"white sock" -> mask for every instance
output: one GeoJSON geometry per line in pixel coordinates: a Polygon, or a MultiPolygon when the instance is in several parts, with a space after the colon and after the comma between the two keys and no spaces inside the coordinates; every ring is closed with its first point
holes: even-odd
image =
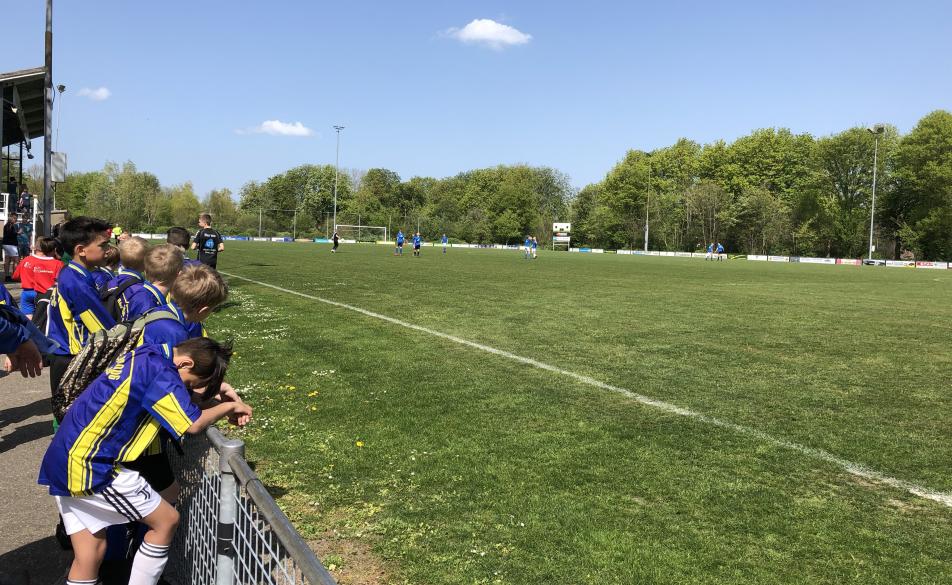
{"type": "Polygon", "coordinates": [[[164,546],[151,544],[143,540],[134,558],[129,581],[129,585],[156,585],[164,569],[168,559],[169,545],[164,546]]]}
{"type": "Polygon", "coordinates": [[[98,579],[86,580],[75,580],[67,579],[66,582],[67,585],[96,585],[100,582],[98,579]]]}

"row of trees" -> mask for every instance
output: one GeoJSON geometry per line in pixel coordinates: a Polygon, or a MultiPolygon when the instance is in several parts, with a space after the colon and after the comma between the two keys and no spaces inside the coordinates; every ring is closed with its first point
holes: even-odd
{"type": "MultiPolygon", "coordinates": [[[[741,252],[853,257],[862,256],[867,249],[871,210],[875,136],[864,128],[853,128],[822,139],[781,129],[760,129],[729,144],[720,141],[702,146],[686,139],[652,152],[630,151],[600,182],[583,188],[570,206],[575,238],[592,245],[610,248],[641,247],[644,243],[646,217],[649,225],[649,248],[667,250],[695,250],[715,240],[726,244],[729,249],[741,252]]],[[[909,134],[902,136],[890,125],[878,139],[877,194],[874,241],[879,256],[898,257],[903,254],[924,258],[952,258],[952,113],[938,110],[922,118],[909,134]]]]}
{"type": "MultiPolygon", "coordinates": [[[[336,177],[339,223],[358,223],[414,231],[418,228],[431,240],[444,232],[462,241],[512,243],[529,233],[548,243],[553,221],[571,220],[574,243],[607,248],[638,248],[644,244],[646,218],[649,225],[649,248],[667,250],[695,250],[715,240],[738,252],[854,257],[863,255],[868,243],[875,137],[863,128],[852,128],[822,139],[781,129],[760,129],[731,143],[720,141],[704,145],[685,139],[651,152],[631,150],[602,180],[575,192],[566,175],[552,168],[515,165],[472,170],[447,178],[414,177],[404,181],[396,172],[384,168],[336,173],[332,165],[301,165],[261,181],[247,182],[235,198],[228,189],[212,190],[200,200],[190,183],[163,187],[155,175],[138,170],[133,163],[109,163],[100,171],[71,174],[57,192],[58,205],[74,212],[106,216],[132,230],[162,229],[171,225],[193,225],[199,211],[209,210],[222,231],[251,235],[324,235],[331,230],[336,177]]],[[[902,136],[890,125],[879,138],[875,243],[881,256],[952,259],[952,113],[938,110],[922,118],[911,132],[902,136]]]]}

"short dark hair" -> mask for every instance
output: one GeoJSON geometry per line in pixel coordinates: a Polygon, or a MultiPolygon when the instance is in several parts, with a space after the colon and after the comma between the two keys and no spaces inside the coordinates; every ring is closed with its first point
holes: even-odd
{"type": "Polygon", "coordinates": [[[211,225],[212,219],[211,215],[209,213],[205,212],[200,214],[199,219],[203,222],[209,225],[211,225]]]}
{"type": "Polygon", "coordinates": [[[81,245],[88,245],[100,234],[112,228],[112,224],[102,219],[85,216],[81,216],[68,221],[61,226],[59,233],[59,240],[65,252],[71,254],[75,254],[75,247],[81,245]]]}
{"type": "Polygon", "coordinates": [[[218,394],[233,352],[231,342],[221,343],[206,337],[195,337],[182,342],[175,346],[175,351],[191,358],[195,364],[190,371],[200,378],[199,387],[205,387],[203,398],[208,398],[218,394]]]}
{"type": "Polygon", "coordinates": [[[167,232],[166,242],[173,245],[186,249],[188,249],[191,242],[191,235],[184,227],[172,227],[167,232]]]}
{"type": "Polygon", "coordinates": [[[58,246],[58,242],[53,238],[44,236],[37,239],[37,244],[44,255],[51,256],[56,252],[58,246]]]}

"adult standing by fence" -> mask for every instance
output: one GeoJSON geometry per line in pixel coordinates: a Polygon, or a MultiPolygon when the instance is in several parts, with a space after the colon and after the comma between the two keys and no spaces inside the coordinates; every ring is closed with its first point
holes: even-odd
{"type": "Polygon", "coordinates": [[[4,274],[5,282],[12,282],[12,273],[18,261],[19,256],[18,243],[18,231],[17,216],[15,213],[11,213],[3,227],[3,234],[2,239],[4,274]]]}
{"type": "Polygon", "coordinates": [[[220,233],[211,227],[212,218],[210,214],[206,213],[202,213],[199,217],[199,229],[191,245],[191,249],[198,249],[198,260],[204,264],[214,269],[217,268],[217,260],[218,254],[224,250],[223,239],[220,233]]]}

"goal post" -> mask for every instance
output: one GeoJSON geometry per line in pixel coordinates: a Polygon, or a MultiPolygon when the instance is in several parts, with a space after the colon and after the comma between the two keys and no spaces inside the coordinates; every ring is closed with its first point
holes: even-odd
{"type": "Polygon", "coordinates": [[[352,239],[358,242],[365,242],[388,241],[388,228],[384,226],[353,225],[347,224],[336,224],[335,231],[343,238],[348,239],[352,239]]]}

